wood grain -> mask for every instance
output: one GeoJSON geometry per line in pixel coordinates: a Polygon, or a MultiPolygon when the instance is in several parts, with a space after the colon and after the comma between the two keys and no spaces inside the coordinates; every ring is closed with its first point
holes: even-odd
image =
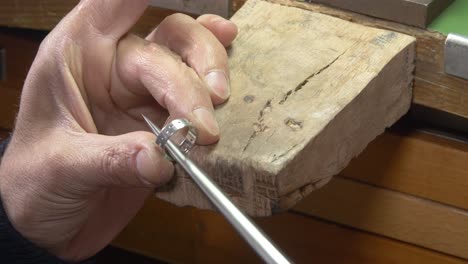
{"type": "Polygon", "coordinates": [[[447,7],[454,1],[452,0],[381,0],[377,1],[373,0],[356,0],[352,1],[344,0],[310,0],[309,2],[321,3],[340,8],[371,16],[394,21],[404,24],[424,28],[434,19],[447,7]]]}
{"type": "Polygon", "coordinates": [[[416,47],[416,60],[415,79],[413,97],[413,103],[440,110],[464,118],[468,118],[468,88],[468,80],[466,80],[445,74],[444,69],[444,45],[446,36],[439,33],[404,25],[394,22],[374,18],[321,5],[289,0],[268,0],[268,1],[288,6],[292,6],[337,17],[357,23],[365,25],[395,31],[414,36],[417,40],[416,47]]]}
{"type": "Polygon", "coordinates": [[[403,134],[397,133],[385,133],[369,144],[365,151],[356,158],[350,164],[340,175],[373,185],[394,190],[443,203],[464,209],[468,209],[468,144],[412,130],[403,134]]]}
{"type": "MultiPolygon", "coordinates": [[[[119,247],[148,256],[165,260],[171,263],[262,263],[259,259],[222,216],[214,212],[196,209],[189,207],[179,208],[151,197],[135,218],[117,238],[112,244],[119,247]]],[[[442,264],[449,263],[466,263],[465,261],[412,245],[318,220],[314,218],[291,213],[286,213],[272,217],[256,219],[258,225],[297,263],[347,263],[351,264],[410,263],[442,264]]]]}
{"type": "Polygon", "coordinates": [[[468,259],[468,212],[438,203],[426,200],[342,178],[336,177],[327,186],[313,193],[296,207],[294,211],[322,218],[331,221],[414,244],[463,258],[468,259]]]}
{"type": "MultiPolygon", "coordinates": [[[[322,185],[346,166],[350,159],[360,153],[370,141],[401,117],[409,108],[411,96],[413,49],[413,38],[392,32],[369,28],[315,13],[268,3],[264,1],[248,1],[232,19],[238,24],[240,33],[230,51],[231,96],[229,102],[218,108],[216,114],[223,136],[217,145],[198,148],[193,157],[220,184],[247,213],[254,215],[268,215],[275,211],[289,208],[305,195],[322,185]]],[[[212,206],[190,179],[180,169],[173,190],[157,193],[160,197],[179,205],[193,205],[207,209],[212,206]]]]}

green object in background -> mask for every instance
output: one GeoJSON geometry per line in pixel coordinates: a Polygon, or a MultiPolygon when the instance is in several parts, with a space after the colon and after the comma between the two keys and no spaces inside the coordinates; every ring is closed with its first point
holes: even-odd
{"type": "Polygon", "coordinates": [[[442,33],[446,35],[449,33],[455,33],[463,35],[468,36],[468,0],[455,0],[447,9],[428,26],[429,29],[437,31],[442,33]]]}

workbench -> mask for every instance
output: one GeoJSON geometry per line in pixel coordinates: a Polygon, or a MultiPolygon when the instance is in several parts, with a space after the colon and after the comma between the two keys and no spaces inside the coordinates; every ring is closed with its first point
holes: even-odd
{"type": "MultiPolygon", "coordinates": [[[[270,0],[274,2],[333,16],[367,26],[387,29],[416,37],[416,65],[412,106],[409,113],[395,125],[369,144],[367,148],[329,183],[311,194],[290,210],[270,217],[255,219],[260,226],[297,263],[468,263],[468,132],[468,80],[446,74],[443,68],[444,47],[447,30],[446,22],[437,20],[427,29],[420,22],[390,21],[394,18],[379,19],[377,14],[366,14],[365,10],[348,11],[346,7],[326,5],[327,0],[320,0],[322,4],[306,3],[302,1],[270,0]]],[[[216,212],[188,207],[177,207],[152,196],[138,215],[113,242],[115,246],[157,259],[181,263],[219,263],[260,262],[259,258],[235,232],[226,220],[216,212]]],[[[12,129],[24,78],[42,39],[77,1],[42,0],[38,1],[8,1],[0,2],[0,47],[5,54],[6,71],[0,83],[0,137],[5,137],[12,129]]],[[[140,34],[147,32],[165,17],[176,11],[154,8],[150,8],[133,31],[140,34]]],[[[233,2],[233,11],[237,9],[245,2],[239,0],[233,2]]]]}

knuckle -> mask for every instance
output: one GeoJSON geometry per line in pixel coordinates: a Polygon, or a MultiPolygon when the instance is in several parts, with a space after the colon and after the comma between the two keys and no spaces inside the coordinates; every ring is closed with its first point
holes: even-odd
{"type": "Polygon", "coordinates": [[[66,29],[59,25],[59,26],[47,35],[41,43],[38,51],[39,53],[43,52],[48,53],[45,55],[56,57],[63,54],[64,50],[65,51],[74,45],[73,37],[71,33],[66,31],[66,29]]]}
{"type": "Polygon", "coordinates": [[[143,76],[154,76],[155,72],[159,72],[163,73],[165,72],[163,67],[160,67],[164,64],[168,68],[170,61],[168,61],[165,54],[162,49],[158,44],[149,42],[151,43],[147,43],[140,48],[140,52],[136,53],[132,61],[127,67],[133,67],[134,71],[135,71],[143,76]],[[162,63],[163,60],[166,63],[162,63]]]}
{"type": "Polygon", "coordinates": [[[63,35],[59,36],[53,32],[46,37],[41,43],[38,50],[32,69],[42,73],[51,74],[50,69],[55,69],[60,71],[64,69],[67,64],[67,54],[76,46],[74,41],[67,35],[63,35]]]}
{"type": "Polygon", "coordinates": [[[37,55],[35,61],[41,60],[41,63],[48,62],[56,58],[57,54],[56,50],[52,47],[55,46],[55,42],[56,42],[51,35],[48,35],[41,43],[39,47],[37,55]]]}
{"type": "Polygon", "coordinates": [[[195,57],[192,55],[201,54],[206,54],[208,58],[212,50],[209,42],[207,43],[202,43],[202,41],[198,40],[197,39],[192,37],[193,38],[188,38],[186,42],[185,43],[185,49],[183,50],[183,54],[180,55],[185,59],[189,59],[195,57]]]}
{"type": "Polygon", "coordinates": [[[115,183],[119,183],[118,181],[121,181],[127,177],[119,177],[125,175],[132,173],[132,167],[134,167],[133,161],[136,151],[130,149],[125,146],[121,145],[114,146],[108,147],[104,150],[102,154],[103,156],[101,160],[101,169],[103,174],[109,177],[112,181],[116,181],[115,183]]]}
{"type": "MultiPolygon", "coordinates": [[[[66,153],[69,153],[69,150],[65,144],[58,144],[47,153],[49,154],[44,156],[53,164],[58,165],[62,165],[62,166],[66,164],[68,159],[66,153]]],[[[61,142],[61,138],[57,141],[61,142]]]]}
{"type": "Polygon", "coordinates": [[[43,163],[49,164],[45,170],[45,174],[50,175],[55,175],[54,180],[59,180],[73,173],[73,166],[71,169],[69,165],[74,163],[73,158],[70,154],[70,150],[65,147],[67,146],[60,146],[55,148],[46,155],[44,155],[43,163]]]}
{"type": "Polygon", "coordinates": [[[145,45],[143,45],[141,49],[142,53],[142,56],[146,57],[149,56],[154,56],[160,54],[162,49],[161,48],[158,44],[151,42],[146,42],[145,45]]]}

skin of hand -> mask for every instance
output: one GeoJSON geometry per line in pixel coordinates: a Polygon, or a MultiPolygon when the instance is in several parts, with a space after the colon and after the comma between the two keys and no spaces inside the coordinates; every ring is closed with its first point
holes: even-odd
{"type": "Polygon", "coordinates": [[[15,228],[27,239],[65,260],[78,261],[92,256],[108,244],[132,219],[154,188],[168,181],[173,175],[173,164],[164,159],[155,142],[155,136],[149,132],[141,116],[142,112],[160,125],[168,119],[187,117],[199,130],[199,144],[209,144],[218,141],[219,129],[213,115],[213,105],[223,103],[229,96],[229,78],[226,48],[237,35],[237,28],[233,23],[215,15],[205,15],[195,19],[182,14],[170,15],[144,39],[127,33],[147,8],[148,0],[82,0],[43,41],[25,82],[20,104],[20,108],[11,142],[0,166],[0,191],[6,212],[15,228]]]}

